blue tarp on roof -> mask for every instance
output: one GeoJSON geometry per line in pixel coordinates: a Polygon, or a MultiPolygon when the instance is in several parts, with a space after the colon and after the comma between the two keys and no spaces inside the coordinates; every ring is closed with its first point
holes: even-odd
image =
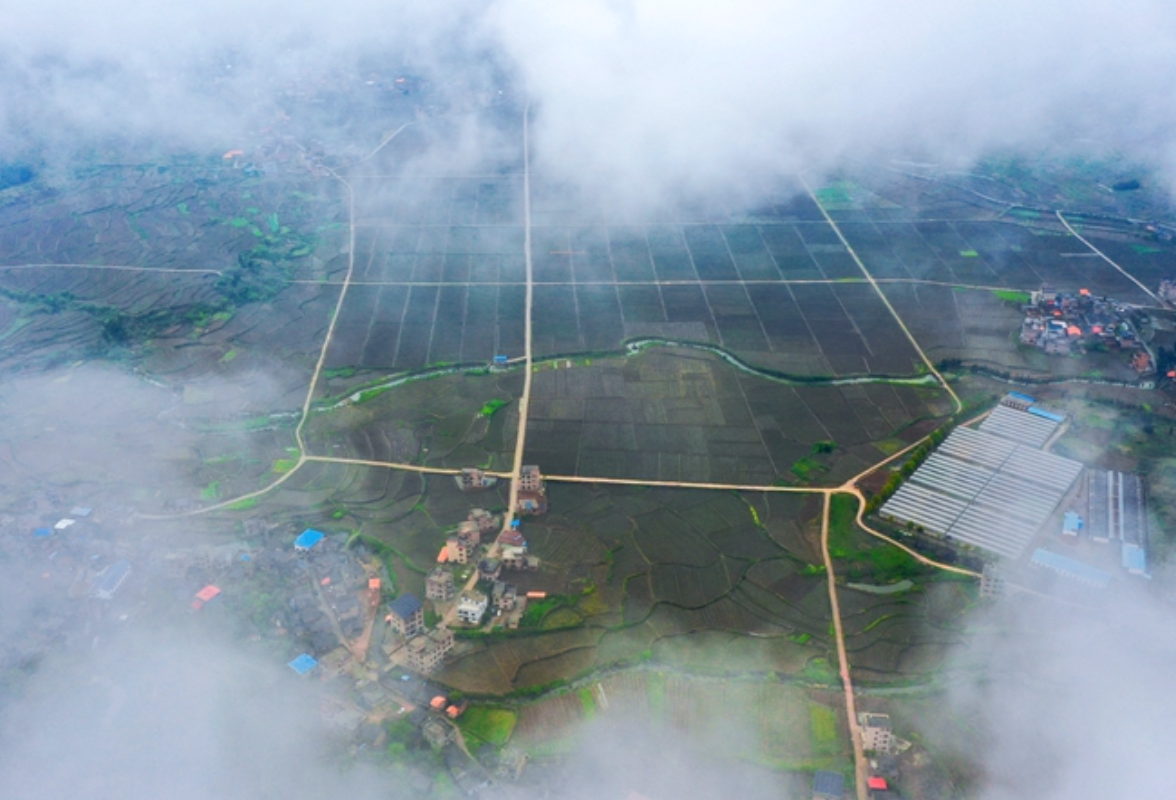
{"type": "Polygon", "coordinates": [[[1147,568],[1145,551],[1137,545],[1125,542],[1122,546],[1122,567],[1130,572],[1142,574],[1145,574],[1147,568]]]}
{"type": "Polygon", "coordinates": [[[1046,410],[1036,406],[1032,406],[1028,409],[1028,413],[1059,423],[1064,422],[1065,418],[1064,416],[1046,410]]]}
{"type": "Polygon", "coordinates": [[[290,662],[288,666],[300,675],[305,675],[316,667],[318,663],[312,656],[304,653],[290,662]]]}
{"type": "Polygon", "coordinates": [[[1092,584],[1104,589],[1112,580],[1111,574],[1082,562],[1042,549],[1037,549],[1032,556],[1031,563],[1036,566],[1046,567],[1067,577],[1092,584]]]}
{"type": "Polygon", "coordinates": [[[402,619],[407,620],[423,608],[420,600],[410,593],[405,593],[390,603],[389,609],[402,619]]]}
{"type": "Polygon", "coordinates": [[[1009,396],[1032,404],[1035,402],[1035,398],[1019,392],[1009,392],[1009,396]]]}
{"type": "Polygon", "coordinates": [[[844,795],[844,776],[838,773],[820,770],[814,774],[812,789],[813,794],[817,796],[840,798],[844,795]]]}
{"type": "Polygon", "coordinates": [[[95,579],[92,589],[93,594],[103,599],[111,599],[131,571],[132,566],[129,561],[121,560],[110,565],[95,579]]]}
{"type": "Polygon", "coordinates": [[[312,529],[305,529],[297,538],[294,543],[296,549],[307,550],[318,544],[325,536],[323,532],[312,529]]]}
{"type": "Polygon", "coordinates": [[[34,537],[39,538],[46,538],[51,537],[53,533],[52,529],[43,527],[34,530],[34,537]]]}
{"type": "Polygon", "coordinates": [[[1064,529],[1077,531],[1083,529],[1084,525],[1082,517],[1074,511],[1068,511],[1064,515],[1063,525],[1064,529]]]}

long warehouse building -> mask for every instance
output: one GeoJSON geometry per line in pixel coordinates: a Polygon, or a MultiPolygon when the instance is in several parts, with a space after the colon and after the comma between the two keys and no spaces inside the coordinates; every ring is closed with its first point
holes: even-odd
{"type": "Polygon", "coordinates": [[[1058,421],[1005,407],[997,408],[1003,418],[988,430],[957,428],[881,508],[880,515],[959,543],[964,543],[1010,559],[1019,558],[1039,530],[1071,490],[1084,469],[1081,463],[1042,451],[1021,442],[1044,443],[1058,426],[1058,421]],[[1009,414],[1033,419],[1026,426],[1009,414]]]}

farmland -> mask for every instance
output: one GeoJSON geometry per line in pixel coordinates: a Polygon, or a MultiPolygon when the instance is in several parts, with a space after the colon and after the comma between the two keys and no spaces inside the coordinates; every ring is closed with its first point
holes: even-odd
{"type": "MultiPolygon", "coordinates": [[[[967,638],[976,589],[864,533],[854,522],[857,500],[837,487],[925,436],[954,413],[951,397],[907,337],[897,315],[932,363],[946,364],[969,409],[1008,388],[967,370],[1025,374],[1036,381],[1122,377],[1122,370],[1022,350],[1015,340],[1025,294],[1049,283],[1150,305],[1149,295],[1042,212],[937,179],[889,175],[838,176],[813,191],[846,241],[797,183],[755,209],[630,220],[582,214],[554,187],[537,182],[530,226],[522,218],[523,179],[509,153],[499,169],[453,177],[417,176],[395,169],[398,141],[359,174],[332,178],[250,175],[217,163],[110,168],[82,175],[58,198],[22,187],[20,200],[0,206],[1,457],[21,519],[45,514],[50,501],[24,501],[42,486],[117,509],[129,536],[248,538],[264,527],[313,527],[367,544],[387,569],[387,592],[420,594],[445,538],[476,507],[502,512],[511,494],[508,480],[480,493],[462,494],[452,478],[401,467],[511,469],[520,430],[527,432],[523,458],[548,474],[549,513],[523,520],[520,531],[542,569],[508,576],[521,592],[541,592],[516,629],[461,630],[452,656],[433,677],[476,701],[462,725],[473,745],[518,743],[537,756],[565,751],[570,728],[627,710],[669,727],[715,736],[714,749],[772,769],[850,768],[829,590],[838,601],[849,669],[863,689],[932,684],[967,638]],[[528,231],[532,237],[534,358],[529,404],[524,399],[528,231]],[[605,479],[740,485],[741,491],[611,485],[605,479]],[[827,498],[830,512],[827,571],[819,521],[827,498]]],[[[1089,240],[1148,286],[1172,274],[1173,244],[1075,220],[1089,240]]],[[[1106,430],[1096,444],[1110,448],[1118,416],[1082,408],[1074,430],[1106,430]]],[[[1112,459],[1145,452],[1151,408],[1131,414],[1131,439],[1112,459]]],[[[1168,455],[1153,443],[1156,474],[1171,472],[1168,455]]],[[[1095,447],[1071,433],[1061,447],[1095,447]]],[[[1042,399],[1064,399],[1066,389],[1045,388],[1042,399]]]]}
{"type": "MultiPolygon", "coordinates": [[[[743,760],[779,769],[843,768],[848,762],[843,746],[844,726],[833,709],[823,704],[828,695],[788,685],[744,680],[717,681],[674,673],[644,670],[607,676],[585,689],[594,700],[597,712],[609,719],[639,720],[642,725],[664,725],[696,735],[714,752],[736,756],[743,760]],[[822,709],[823,737],[820,743],[810,742],[810,709],[822,709]]],[[[577,693],[569,692],[522,706],[513,743],[541,756],[570,748],[569,732],[587,718],[577,693]]]]}
{"type": "Polygon", "coordinates": [[[824,385],[786,384],[737,372],[713,355],[682,349],[651,349],[625,361],[607,360],[568,369],[543,370],[536,376],[528,436],[528,459],[555,474],[768,485],[778,480],[787,482],[838,483],[879,458],[877,443],[899,434],[917,420],[941,416],[949,410],[941,393],[932,387],[885,384],[824,385]],[[817,452],[817,442],[835,442],[830,452],[817,452]]]}
{"type": "MultiPolygon", "coordinates": [[[[833,677],[820,665],[829,659],[828,599],[822,574],[811,565],[819,559],[814,531],[816,506],[800,498],[769,495],[551,484],[552,514],[524,525],[530,552],[543,560],[543,571],[511,577],[521,589],[560,597],[520,632],[470,637],[463,655],[443,670],[440,679],[466,692],[483,695],[522,694],[597,670],[651,663],[708,675],[780,674],[825,684],[833,677]]],[[[863,630],[852,657],[879,678],[924,676],[938,667],[944,653],[934,647],[956,641],[951,622],[968,602],[966,593],[952,606],[956,583],[945,590],[926,571],[905,571],[914,582],[905,594],[883,598],[851,592],[849,620],[863,630]],[[940,633],[928,632],[928,620],[942,622],[940,633]]],[[[448,478],[419,478],[420,492],[401,499],[346,505],[364,533],[391,546],[405,589],[421,592],[424,573],[444,535],[473,503],[487,502],[488,496],[462,495],[448,478]]],[[[860,541],[853,546],[869,551],[874,547],[860,541]]]]}

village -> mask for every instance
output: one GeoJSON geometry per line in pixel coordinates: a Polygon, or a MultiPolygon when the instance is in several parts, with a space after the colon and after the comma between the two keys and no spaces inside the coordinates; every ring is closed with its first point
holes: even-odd
{"type": "MultiPolygon", "coordinates": [[[[543,599],[546,593],[525,588],[527,578],[540,570],[540,560],[529,554],[519,518],[503,528],[503,516],[475,507],[441,543],[436,565],[427,576],[425,598],[394,590],[386,567],[369,545],[347,532],[329,533],[310,527],[299,532],[255,518],[245,523],[237,541],[205,546],[177,547],[145,537],[134,543],[112,533],[135,524],[131,509],[71,506],[57,496],[29,505],[25,514],[0,516],[0,553],[31,579],[39,603],[53,610],[5,642],[0,668],[11,670],[37,661],[51,648],[96,648],[116,640],[118,632],[149,616],[223,628],[287,663],[294,674],[323,686],[322,722],[350,742],[352,753],[382,752],[395,741],[433,755],[423,767],[407,766],[409,782],[422,797],[442,773],[466,794],[490,792],[494,779],[518,779],[527,760],[523,753],[475,744],[476,756],[467,746],[458,723],[469,703],[430,679],[444,663],[470,647],[454,636],[456,630],[517,629],[529,600],[543,599]]],[[[546,490],[538,466],[525,466],[522,470],[517,515],[543,514],[547,508],[546,490]]],[[[494,478],[468,468],[455,478],[464,492],[476,492],[494,485],[494,478]]]]}
{"type": "MultiPolygon", "coordinates": [[[[1120,303],[1107,297],[1095,297],[1089,289],[1079,289],[1076,293],[1060,291],[1047,285],[1031,293],[1029,303],[1022,307],[1025,315],[1018,338],[1022,345],[1038,348],[1047,354],[1061,356],[1085,356],[1096,353],[1122,353],[1134,371],[1142,378],[1153,377],[1157,370],[1157,355],[1152,344],[1151,317],[1144,309],[1120,303]]],[[[1159,297],[1170,303],[1176,296],[1176,284],[1164,280],[1159,289],[1159,297]]]]}

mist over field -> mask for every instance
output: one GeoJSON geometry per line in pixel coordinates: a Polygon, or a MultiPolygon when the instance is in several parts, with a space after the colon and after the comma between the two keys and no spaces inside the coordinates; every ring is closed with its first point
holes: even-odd
{"type": "Polygon", "coordinates": [[[951,692],[951,703],[932,727],[948,734],[962,752],[984,763],[983,800],[1059,799],[1096,800],[1109,797],[1163,795],[1169,782],[1163,733],[1176,710],[1176,700],[1170,690],[1170,665],[1176,654],[1176,634],[1171,608],[1143,598],[1117,599],[1099,608],[1038,601],[1022,596],[994,609],[978,622],[978,634],[958,659],[957,666],[975,670],[976,682],[960,681],[951,692]]]}
{"type": "MultiPolygon", "coordinates": [[[[347,0],[331,4],[259,2],[161,5],[134,1],[89,5],[55,0],[7,16],[0,69],[6,88],[0,107],[4,139],[10,148],[74,147],[78,135],[120,134],[157,138],[195,148],[229,148],[238,136],[274,123],[278,94],[294,89],[330,88],[337,81],[400,70],[429,79],[443,94],[473,90],[532,104],[534,164],[549,178],[568,186],[588,208],[621,207],[648,212],[677,203],[753,204],[784,174],[835,168],[847,159],[908,158],[966,168],[970,159],[996,148],[1083,148],[1105,153],[1130,148],[1131,156],[1161,166],[1174,165],[1174,112],[1167,102],[1176,73],[1176,14],[1167,3],[1139,0],[1113,5],[1086,0],[1076,3],[921,2],[897,8],[836,1],[819,5],[738,0],[719,9],[704,3],[500,0],[492,3],[384,4],[347,0]]],[[[367,134],[374,146],[385,131],[373,117],[367,134]]]]}
{"type": "Polygon", "coordinates": [[[21,686],[21,699],[5,706],[0,731],[0,771],[5,797],[98,800],[114,796],[135,800],[157,797],[180,798],[310,798],[343,791],[355,798],[388,797],[388,777],[368,768],[345,769],[338,764],[339,752],[331,753],[332,738],[318,719],[319,694],[315,688],[230,644],[191,631],[141,630],[116,638],[112,644],[69,659],[48,658],[21,686]]]}
{"type": "MultiPolygon", "coordinates": [[[[36,163],[53,182],[56,170],[91,153],[158,149],[214,157],[276,127],[307,145],[318,140],[347,147],[347,163],[435,175],[521,173],[521,113],[529,108],[530,163],[541,197],[594,221],[602,215],[641,220],[671,219],[681,208],[748,209],[775,197],[800,173],[817,181],[846,165],[916,162],[961,171],[991,153],[1119,155],[1156,168],[1159,178],[1176,187],[1176,6],[1152,0],[998,3],[964,0],[902,4],[736,0],[722,4],[667,0],[443,0],[439,2],[268,0],[188,2],[46,0],[6,10],[0,32],[0,163],[36,163]],[[399,76],[428,85],[396,106],[364,88],[399,76]],[[372,158],[393,132],[405,149],[372,158]]],[[[292,678],[283,661],[202,632],[149,627],[54,654],[35,651],[0,680],[0,795],[15,798],[389,798],[388,776],[369,766],[339,766],[344,746],[321,724],[321,686],[292,678]]],[[[1170,674],[1176,655],[1173,609],[1141,596],[1096,609],[1010,598],[974,620],[975,641],[948,660],[948,702],[921,723],[964,757],[980,760],[979,800],[1074,800],[1164,795],[1169,732],[1176,709],[1170,674]]],[[[158,488],[221,502],[212,462],[243,451],[250,466],[233,489],[272,481],[287,445],[326,323],[281,309],[308,340],[247,367],[226,344],[221,377],[165,388],[103,366],[34,374],[0,385],[0,424],[7,423],[4,457],[21,466],[0,481],[64,483],[129,508],[158,488]],[[211,448],[194,443],[206,418],[281,416],[248,435],[219,434],[211,448]]],[[[651,800],[776,796],[796,789],[765,768],[707,760],[709,743],[754,740],[735,707],[698,738],[619,715],[587,725],[566,762],[566,798],[646,796],[651,800]]],[[[12,641],[70,607],[56,583],[0,560],[0,638],[12,641]]],[[[343,273],[349,248],[339,242],[322,274],[298,273],[308,298],[343,273]]],[[[393,189],[375,188],[356,202],[359,216],[391,217],[393,189]]],[[[485,227],[486,252],[507,251],[522,234],[485,227]]],[[[410,212],[437,199],[424,190],[395,209],[410,212]]],[[[257,334],[248,344],[295,336],[284,328],[257,334]]],[[[30,506],[27,517],[58,512],[47,504],[30,506]]],[[[181,541],[190,531],[178,524],[164,533],[181,541]]],[[[510,796],[539,800],[523,785],[510,796]]],[[[502,214],[518,216],[513,194],[502,214]]]]}

